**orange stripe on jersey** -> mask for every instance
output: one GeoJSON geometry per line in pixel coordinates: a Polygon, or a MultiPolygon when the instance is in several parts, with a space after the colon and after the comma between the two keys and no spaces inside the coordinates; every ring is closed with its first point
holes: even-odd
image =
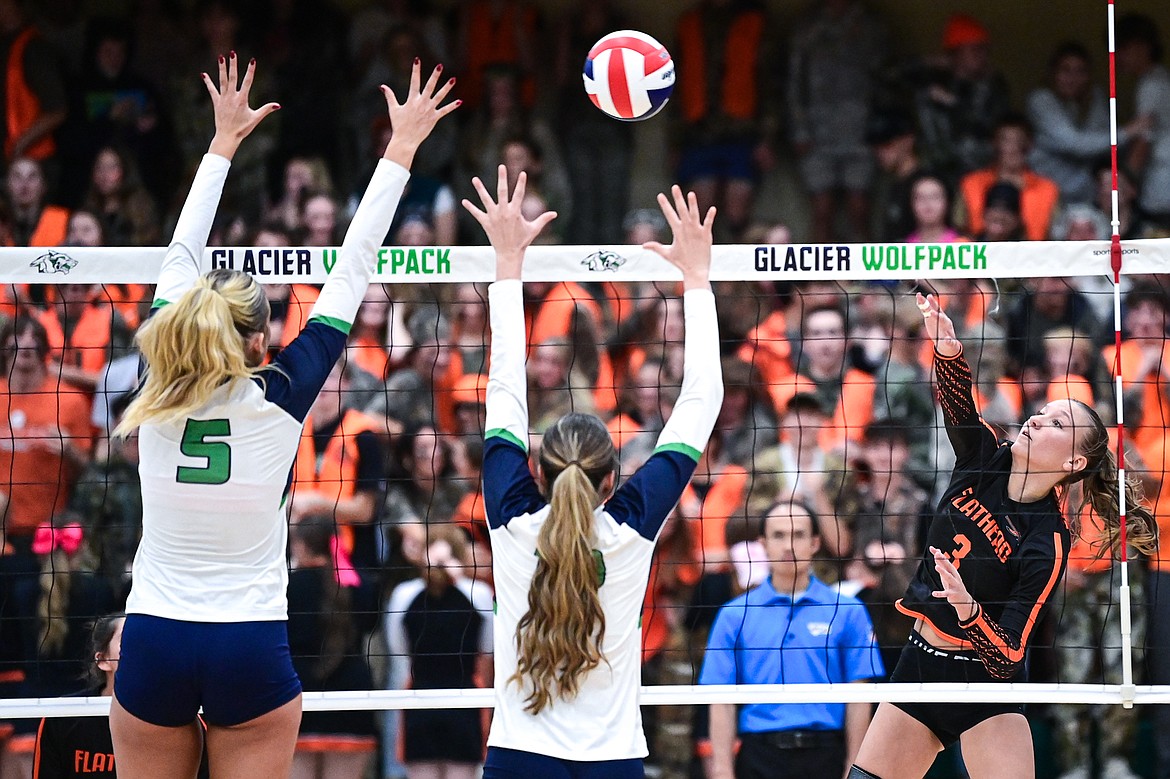
{"type": "Polygon", "coordinates": [[[904,605],[902,599],[898,599],[894,604],[896,609],[903,614],[922,620],[940,637],[956,645],[957,649],[968,650],[974,649],[972,643],[968,640],[955,637],[940,629],[927,615],[909,608],[904,605]]]}
{"type": "Polygon", "coordinates": [[[42,752],[41,747],[43,730],[47,719],[43,718],[40,723],[39,722],[33,754],[33,762],[32,779],[39,779],[41,770],[41,756],[42,752]]]}
{"type": "Polygon", "coordinates": [[[1052,573],[1041,594],[1033,606],[1021,634],[1018,648],[1013,648],[1000,633],[989,624],[982,609],[970,627],[977,628],[997,651],[1013,664],[1022,662],[1031,632],[1037,621],[1038,615],[1059,579],[1063,557],[1062,541],[1059,533],[1054,533],[1054,560],[1052,573]]]}

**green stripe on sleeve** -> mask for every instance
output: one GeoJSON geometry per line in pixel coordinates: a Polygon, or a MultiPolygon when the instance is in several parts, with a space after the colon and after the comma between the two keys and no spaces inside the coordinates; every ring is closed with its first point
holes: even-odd
{"type": "Polygon", "coordinates": [[[685,444],[681,443],[662,444],[654,450],[654,454],[670,451],[682,454],[692,459],[697,463],[701,457],[701,451],[685,444]]]}
{"type": "Polygon", "coordinates": [[[352,327],[352,323],[349,323],[337,318],[320,315],[314,315],[307,321],[312,322],[317,321],[341,332],[348,335],[352,327]]]}
{"type": "Polygon", "coordinates": [[[164,299],[156,298],[152,304],[152,309],[159,309],[165,306],[170,305],[170,301],[164,299]]]}
{"type": "Polygon", "coordinates": [[[514,434],[508,430],[503,428],[497,428],[485,432],[485,440],[495,437],[500,437],[513,443],[527,453],[528,449],[527,445],[523,442],[514,434]]]}

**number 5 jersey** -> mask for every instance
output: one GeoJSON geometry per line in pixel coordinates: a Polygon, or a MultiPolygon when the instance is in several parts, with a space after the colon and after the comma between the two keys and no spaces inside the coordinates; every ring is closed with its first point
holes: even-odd
{"type": "MultiPolygon", "coordinates": [[[[178,423],[145,423],[140,430],[143,535],[133,565],[133,583],[125,611],[172,619],[199,622],[277,621],[287,618],[287,523],[284,503],[304,420],[325,379],[346,346],[347,335],[372,276],[376,250],[387,231],[409,174],[402,166],[383,160],[378,166],[345,237],[337,260],[302,332],[254,379],[223,384],[205,406],[178,423]]],[[[200,164],[161,270],[153,309],[173,302],[193,286],[200,272],[200,262],[229,166],[227,159],[208,153],[200,164]]]]}

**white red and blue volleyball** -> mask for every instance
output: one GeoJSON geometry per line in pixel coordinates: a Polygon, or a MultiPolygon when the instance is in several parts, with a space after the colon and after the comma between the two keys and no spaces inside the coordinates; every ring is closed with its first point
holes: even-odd
{"type": "Polygon", "coordinates": [[[660,43],[650,36],[637,31],[621,30],[605,36],[592,47],[585,62],[583,75],[585,90],[592,102],[601,110],[610,116],[623,121],[638,121],[654,116],[664,107],[672,92],[675,81],[675,69],[670,55],[660,43]]]}

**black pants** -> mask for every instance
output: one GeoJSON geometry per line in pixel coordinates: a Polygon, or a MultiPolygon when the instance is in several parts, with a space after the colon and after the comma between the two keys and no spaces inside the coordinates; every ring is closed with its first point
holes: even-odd
{"type": "Polygon", "coordinates": [[[736,779],[840,779],[845,769],[846,749],[843,731],[780,731],[772,733],[741,733],[741,747],[736,759],[735,770],[736,779]]]}

